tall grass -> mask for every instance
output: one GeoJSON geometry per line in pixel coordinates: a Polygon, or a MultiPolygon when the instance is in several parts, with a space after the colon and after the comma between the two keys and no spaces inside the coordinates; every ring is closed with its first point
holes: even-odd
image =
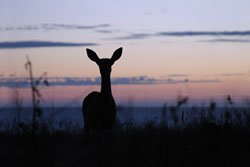
{"type": "MultiPolygon", "coordinates": [[[[187,115],[184,110],[180,116],[172,114],[166,115],[165,120],[175,122],[173,127],[165,123],[158,123],[151,121],[141,124],[136,124],[132,122],[122,123],[117,122],[112,131],[108,131],[100,133],[84,133],[82,129],[77,125],[71,122],[52,122],[40,121],[37,127],[36,134],[32,133],[32,124],[21,122],[15,122],[13,126],[9,126],[5,131],[0,132],[0,155],[2,159],[0,162],[0,166],[103,166],[250,166],[250,109],[238,107],[230,104],[225,106],[220,118],[216,117],[216,110],[217,104],[211,100],[210,106],[203,108],[193,107],[191,112],[187,115]],[[173,121],[178,117],[178,122],[173,121]],[[199,112],[200,109],[203,113],[199,112]]],[[[175,106],[165,107],[165,113],[174,112],[169,109],[175,107],[175,112],[180,109],[180,104],[185,104],[177,102],[175,106]]]]}

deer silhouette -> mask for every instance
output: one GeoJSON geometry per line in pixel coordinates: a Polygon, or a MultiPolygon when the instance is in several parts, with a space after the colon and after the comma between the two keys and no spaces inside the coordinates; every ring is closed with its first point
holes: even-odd
{"type": "Polygon", "coordinates": [[[97,92],[95,91],[90,93],[83,101],[82,108],[84,123],[84,130],[89,133],[89,130],[100,131],[110,129],[112,129],[116,116],[116,106],[115,101],[112,95],[111,86],[111,81],[110,77],[111,73],[111,68],[115,61],[116,61],[121,57],[122,53],[122,47],[121,47],[114,52],[111,58],[111,59],[106,58],[100,59],[99,58],[95,52],[90,49],[86,49],[88,58],[95,62],[99,67],[100,72],[101,76],[101,92],[97,92]]]}

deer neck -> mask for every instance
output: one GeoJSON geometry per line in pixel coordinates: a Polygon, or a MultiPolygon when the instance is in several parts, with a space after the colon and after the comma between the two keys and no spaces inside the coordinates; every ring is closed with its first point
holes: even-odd
{"type": "Polygon", "coordinates": [[[111,87],[110,74],[108,75],[101,75],[101,80],[102,78],[101,83],[101,94],[105,95],[106,96],[112,96],[111,87]]]}

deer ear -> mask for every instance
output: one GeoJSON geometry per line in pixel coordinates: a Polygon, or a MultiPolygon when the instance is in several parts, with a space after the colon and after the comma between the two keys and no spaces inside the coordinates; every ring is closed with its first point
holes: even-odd
{"type": "Polygon", "coordinates": [[[89,58],[91,60],[97,63],[98,63],[100,59],[99,58],[96,53],[92,50],[87,48],[86,51],[87,51],[87,55],[89,58]]]}
{"type": "Polygon", "coordinates": [[[113,54],[111,58],[112,62],[112,64],[121,57],[123,48],[121,47],[117,49],[113,54]]]}

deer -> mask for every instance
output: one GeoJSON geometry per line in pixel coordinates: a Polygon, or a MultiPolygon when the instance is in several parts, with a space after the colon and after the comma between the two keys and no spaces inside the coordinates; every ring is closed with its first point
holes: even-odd
{"type": "Polygon", "coordinates": [[[82,106],[82,110],[84,122],[84,130],[85,132],[89,132],[90,130],[94,131],[98,131],[111,130],[114,124],[116,117],[116,104],[114,99],[112,95],[111,86],[111,78],[112,65],[121,57],[123,48],[121,47],[116,50],[115,51],[110,59],[108,58],[102,58],[101,60],[93,50],[87,48],[86,50],[88,58],[93,61],[98,65],[101,76],[101,90],[100,92],[94,91],[87,95],[83,101],[82,106]]]}

